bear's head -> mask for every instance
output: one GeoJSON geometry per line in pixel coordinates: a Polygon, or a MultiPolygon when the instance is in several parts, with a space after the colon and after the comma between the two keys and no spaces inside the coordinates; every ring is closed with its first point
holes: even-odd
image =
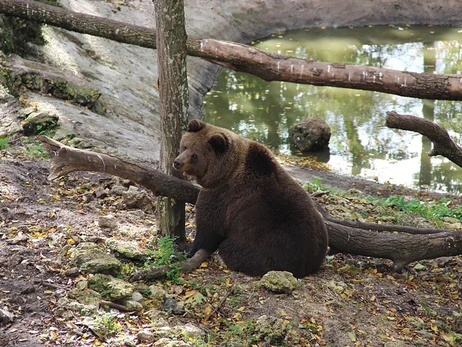
{"type": "Polygon", "coordinates": [[[187,131],[183,136],[180,143],[180,153],[174,161],[173,165],[175,169],[182,172],[187,175],[195,177],[199,184],[206,188],[210,188],[219,184],[225,177],[227,168],[226,161],[229,156],[231,142],[230,135],[226,130],[208,124],[196,119],[189,121],[187,131]]]}

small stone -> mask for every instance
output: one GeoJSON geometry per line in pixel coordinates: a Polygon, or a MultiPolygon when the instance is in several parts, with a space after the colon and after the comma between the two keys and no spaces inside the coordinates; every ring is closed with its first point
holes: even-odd
{"type": "Polygon", "coordinates": [[[106,198],[108,195],[108,191],[106,189],[100,188],[96,190],[94,194],[95,194],[96,198],[101,199],[106,198]]]}
{"type": "Polygon", "coordinates": [[[163,309],[168,312],[170,312],[176,315],[180,315],[184,313],[185,311],[183,307],[183,303],[182,302],[178,302],[175,300],[171,298],[167,298],[164,302],[163,309]]]}
{"type": "Polygon", "coordinates": [[[128,190],[123,192],[122,195],[124,199],[125,205],[129,208],[143,208],[147,206],[150,202],[145,193],[141,191],[135,186],[130,186],[128,190]]]}
{"type": "Polygon", "coordinates": [[[82,324],[88,327],[92,332],[94,334],[99,338],[103,340],[105,340],[107,337],[112,335],[111,327],[106,324],[101,320],[100,319],[98,320],[91,317],[85,317],[82,322],[82,324]]]}
{"type": "Polygon", "coordinates": [[[143,310],[143,308],[144,308],[142,304],[136,301],[131,300],[127,300],[123,302],[123,306],[125,306],[129,311],[133,311],[137,312],[143,310]]]}
{"type": "Polygon", "coordinates": [[[166,312],[164,311],[159,310],[155,309],[151,309],[149,312],[148,317],[150,317],[152,326],[154,327],[158,327],[167,326],[168,324],[167,320],[166,319],[168,316],[166,312]]]}
{"type": "Polygon", "coordinates": [[[112,255],[104,251],[96,244],[89,242],[85,242],[79,244],[76,248],[69,251],[71,258],[80,271],[87,273],[93,273],[116,274],[120,272],[122,265],[120,261],[112,255]]]}
{"type": "MultiPolygon", "coordinates": [[[[68,311],[75,311],[82,315],[83,316],[94,316],[98,311],[98,306],[89,304],[83,304],[76,301],[72,301],[65,307],[62,308],[67,311],[66,313],[62,314],[63,318],[68,315],[68,313],[73,313],[68,311]]],[[[75,318],[76,317],[72,314],[70,315],[75,318]]]]}
{"type": "Polygon", "coordinates": [[[123,192],[127,191],[128,188],[124,186],[120,185],[114,185],[111,189],[110,191],[111,195],[121,196],[123,193],[123,192]]]}
{"type": "Polygon", "coordinates": [[[284,339],[287,333],[289,323],[280,318],[263,315],[257,319],[255,326],[255,336],[260,339],[272,344],[280,344],[284,339]]]}
{"type": "Polygon", "coordinates": [[[118,225],[118,224],[115,217],[112,215],[107,215],[105,216],[100,216],[98,220],[98,223],[99,227],[113,230],[117,229],[118,225]]]}
{"type": "Polygon", "coordinates": [[[124,258],[128,259],[139,260],[143,260],[146,256],[145,252],[138,244],[136,240],[122,240],[112,239],[107,242],[109,249],[118,255],[124,258]]]}
{"type": "Polygon", "coordinates": [[[143,296],[140,292],[136,291],[132,294],[132,296],[131,300],[138,302],[142,301],[143,300],[143,296]]]}
{"type": "Polygon", "coordinates": [[[180,326],[176,328],[179,329],[181,336],[186,336],[189,338],[193,338],[193,339],[201,337],[204,337],[206,334],[203,330],[191,323],[187,323],[187,324],[180,326]]]}
{"type": "Polygon", "coordinates": [[[84,290],[88,289],[88,280],[84,279],[79,280],[76,284],[75,287],[80,290],[84,290]]]}
{"type": "Polygon", "coordinates": [[[96,307],[98,306],[101,299],[101,294],[93,290],[89,289],[84,289],[82,290],[77,288],[73,288],[69,293],[69,297],[74,299],[78,301],[80,303],[86,305],[92,305],[96,307]]]}
{"type": "Polygon", "coordinates": [[[150,292],[151,292],[150,297],[153,301],[153,305],[158,308],[160,308],[164,303],[167,293],[164,289],[160,287],[155,285],[151,285],[149,288],[150,292]]]}
{"type": "Polygon", "coordinates": [[[427,269],[426,266],[422,265],[424,264],[418,263],[413,267],[415,271],[425,271],[427,269]]]}
{"type": "Polygon", "coordinates": [[[76,277],[80,275],[80,272],[78,268],[77,267],[73,267],[69,269],[68,268],[65,272],[65,275],[69,277],[76,277]]]}
{"type": "Polygon", "coordinates": [[[293,274],[287,271],[270,271],[264,275],[260,281],[260,285],[270,291],[277,293],[285,293],[289,294],[293,292],[293,291],[299,284],[298,280],[293,276],[293,274]]]}
{"type": "Polygon", "coordinates": [[[327,282],[327,287],[333,290],[339,294],[343,293],[347,288],[347,286],[344,282],[340,281],[332,281],[334,280],[327,282]]]}
{"type": "Polygon", "coordinates": [[[149,343],[154,341],[154,335],[151,331],[145,330],[141,330],[143,331],[138,332],[137,337],[138,341],[142,343],[149,343]]]}
{"type": "Polygon", "coordinates": [[[14,316],[14,314],[8,311],[6,307],[2,308],[4,309],[0,309],[0,324],[6,324],[12,322],[13,322],[14,316]]]}
{"type": "Polygon", "coordinates": [[[289,138],[292,144],[296,146],[301,152],[318,151],[328,148],[331,135],[331,129],[327,123],[321,118],[308,118],[303,121],[292,128],[290,132],[289,138]]]}

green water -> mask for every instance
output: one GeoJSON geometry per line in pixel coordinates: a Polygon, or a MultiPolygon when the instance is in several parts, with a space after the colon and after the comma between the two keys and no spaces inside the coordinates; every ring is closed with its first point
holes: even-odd
{"type": "MultiPolygon", "coordinates": [[[[427,153],[431,147],[430,141],[416,133],[390,129],[385,126],[386,111],[394,110],[400,113],[424,117],[445,127],[456,143],[462,144],[462,102],[423,100],[373,92],[330,87],[321,87],[283,82],[266,82],[254,76],[225,69],[219,75],[215,86],[205,98],[205,121],[227,128],[247,137],[265,144],[276,152],[291,154],[288,139],[289,128],[307,117],[320,117],[328,123],[332,130],[328,163],[334,171],[374,179],[382,183],[389,182],[410,187],[451,192],[462,192],[462,169],[445,158],[439,157],[428,157],[427,153]]],[[[462,28],[386,26],[377,27],[326,29],[308,29],[279,33],[254,44],[258,48],[286,55],[326,62],[339,62],[419,72],[462,74],[462,28]]]]}

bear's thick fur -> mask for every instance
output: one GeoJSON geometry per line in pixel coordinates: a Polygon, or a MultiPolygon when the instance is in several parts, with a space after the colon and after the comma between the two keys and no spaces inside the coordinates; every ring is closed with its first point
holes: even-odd
{"type": "Polygon", "coordinates": [[[196,217],[197,231],[190,253],[191,257],[200,249],[205,249],[211,252],[217,250],[227,266],[232,270],[242,272],[251,276],[260,276],[271,270],[285,270],[300,278],[314,272],[320,267],[327,252],[328,238],[325,225],[310,196],[277,162],[271,152],[263,145],[240,136],[228,130],[194,119],[189,122],[187,132],[183,135],[180,146],[181,152],[174,162],[174,168],[194,177],[202,187],[196,205],[196,217]]]}

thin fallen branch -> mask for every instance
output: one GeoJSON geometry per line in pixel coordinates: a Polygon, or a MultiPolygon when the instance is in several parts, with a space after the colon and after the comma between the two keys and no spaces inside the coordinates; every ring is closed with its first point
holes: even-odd
{"type": "Polygon", "coordinates": [[[382,232],[396,232],[414,234],[420,234],[422,235],[435,234],[449,231],[447,229],[431,228],[421,228],[408,226],[387,224],[383,224],[371,223],[363,222],[358,220],[354,221],[343,220],[332,217],[319,203],[315,202],[316,207],[318,211],[323,215],[324,220],[336,225],[359,229],[382,232]]]}
{"type": "MultiPolygon", "coordinates": [[[[459,75],[451,75],[420,73],[338,63],[327,63],[295,58],[267,52],[242,44],[211,39],[202,39],[188,38],[186,43],[188,55],[199,57],[232,69],[253,74],[265,80],[270,81],[276,80],[323,86],[327,86],[376,91],[410,97],[449,100],[462,100],[462,82],[459,75]]],[[[154,29],[146,28],[104,18],[80,13],[30,0],[0,0],[0,13],[48,24],[81,33],[102,37],[124,43],[150,48],[156,49],[156,33],[154,29]]]]}
{"type": "Polygon", "coordinates": [[[208,321],[218,310],[225,302],[229,296],[230,295],[232,294],[235,288],[236,284],[234,283],[230,289],[229,289],[225,295],[215,307],[205,318],[205,321],[208,321]]]}
{"type": "Polygon", "coordinates": [[[462,168],[462,147],[455,143],[450,136],[445,128],[427,119],[410,115],[401,115],[394,111],[389,112],[387,112],[386,123],[387,127],[417,132],[426,137],[433,143],[433,147],[428,154],[430,156],[435,156],[440,155],[447,158],[462,168]]]}
{"type": "Polygon", "coordinates": [[[145,281],[159,279],[165,277],[167,272],[177,267],[181,273],[187,273],[192,271],[198,268],[211,254],[211,253],[203,249],[202,249],[197,252],[190,258],[183,262],[180,262],[173,265],[166,265],[155,267],[153,267],[136,272],[130,279],[130,281],[138,281],[142,280],[145,281]]]}
{"type": "Polygon", "coordinates": [[[122,312],[136,312],[132,309],[129,309],[129,308],[123,305],[115,303],[110,301],[104,300],[100,300],[100,305],[105,306],[116,309],[122,312]]]}

